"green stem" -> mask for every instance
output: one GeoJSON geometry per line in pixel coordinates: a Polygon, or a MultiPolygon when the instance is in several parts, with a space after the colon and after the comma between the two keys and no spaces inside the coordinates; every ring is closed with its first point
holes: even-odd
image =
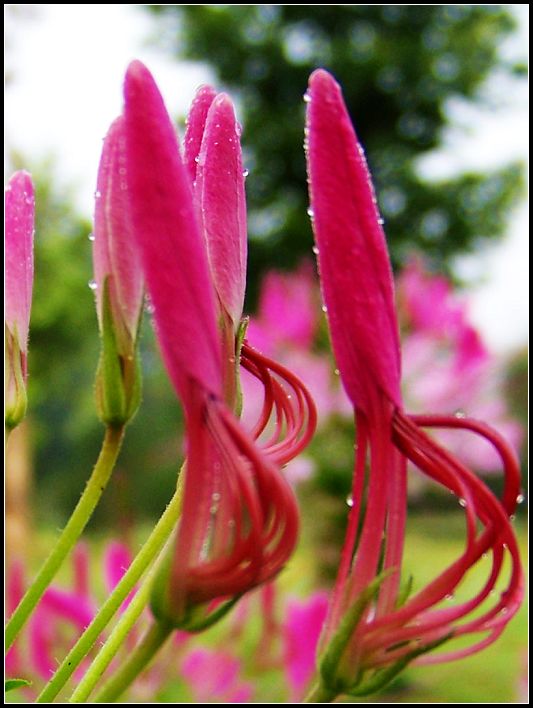
{"type": "Polygon", "coordinates": [[[182,498],[182,486],[179,482],[178,487],[169,504],[142,548],[113,592],[101,608],[91,623],[71,650],[39,696],[36,702],[49,703],[58,694],[82,660],[90,650],[110,620],[141,576],[160,551],[170,535],[181,512],[182,498]]]}
{"type": "Polygon", "coordinates": [[[303,702],[308,703],[328,703],[334,700],[337,696],[337,694],[329,689],[321,682],[318,682],[312,689],[303,702]]]}
{"type": "Polygon", "coordinates": [[[87,671],[82,680],[69,699],[70,703],[80,703],[85,702],[106,669],[124,642],[127,635],[148,603],[150,598],[153,577],[158,568],[156,564],[131,602],[87,671]]]}
{"type": "Polygon", "coordinates": [[[154,622],[127,661],[123,663],[115,675],[105,684],[103,688],[95,697],[93,703],[109,703],[115,701],[133,682],[136,678],[146,667],[171,634],[173,630],[172,625],[160,622],[154,622]]]}
{"type": "Polygon", "coordinates": [[[107,426],[101,452],[83,493],[68,522],[56,543],[54,548],[43,565],[35,580],[22,599],[6,626],[5,639],[5,650],[9,649],[56,574],[65,559],[82,533],[94,510],[108,482],[119,453],[124,434],[124,426],[116,427],[107,426]]]}

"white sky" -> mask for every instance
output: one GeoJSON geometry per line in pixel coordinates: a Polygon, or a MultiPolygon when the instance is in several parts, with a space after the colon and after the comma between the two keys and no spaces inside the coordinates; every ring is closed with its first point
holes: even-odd
{"type": "MultiPolygon", "coordinates": [[[[102,139],[112,121],[121,112],[123,75],[129,62],[135,57],[145,62],[155,76],[171,114],[184,113],[198,85],[212,79],[206,69],[196,64],[173,61],[163,53],[145,45],[147,37],[154,29],[142,7],[133,5],[16,5],[32,17],[12,22],[8,12],[6,19],[7,59],[11,75],[5,94],[5,125],[7,145],[36,160],[53,155],[57,166],[56,173],[62,185],[76,186],[77,205],[82,212],[90,216],[102,139]]],[[[478,283],[470,292],[472,318],[482,331],[489,345],[497,351],[508,351],[524,344],[527,338],[528,268],[528,234],[527,205],[523,204],[512,217],[507,237],[498,244],[457,262],[458,273],[478,283]]],[[[529,131],[527,86],[496,77],[487,85],[486,95],[498,101],[501,106],[473,107],[458,103],[449,105],[455,126],[447,134],[442,150],[423,161],[421,168],[429,176],[446,176],[470,168],[489,168],[511,160],[526,158],[529,131]]],[[[527,54],[528,7],[514,5],[520,21],[520,31],[504,49],[507,57],[523,57],[527,54]]]]}

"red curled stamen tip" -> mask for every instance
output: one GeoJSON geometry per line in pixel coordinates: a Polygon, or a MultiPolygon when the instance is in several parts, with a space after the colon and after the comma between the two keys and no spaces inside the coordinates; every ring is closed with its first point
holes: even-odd
{"type": "Polygon", "coordinates": [[[311,396],[300,379],[282,365],[267,357],[255,349],[245,340],[241,353],[241,365],[263,385],[264,395],[262,411],[251,433],[254,438],[258,439],[267,431],[271,433],[269,438],[262,446],[262,451],[278,464],[285,464],[296,457],[310,442],[316,429],[317,421],[316,407],[311,396]]]}
{"type": "MultiPolygon", "coordinates": [[[[205,514],[198,512],[207,505],[185,503],[177,540],[176,555],[180,560],[173,568],[171,592],[177,614],[183,613],[186,607],[208,602],[216,598],[237,596],[275,576],[287,562],[296,545],[299,522],[297,505],[291,490],[275,463],[260,451],[227,407],[218,399],[206,397],[195,425],[190,425],[190,439],[195,449],[190,448],[187,466],[198,465],[209,473],[204,485],[211,497],[205,514]]],[[[203,494],[196,487],[189,489],[186,482],[185,495],[203,494]]]]}
{"type": "Polygon", "coordinates": [[[509,518],[516,505],[520,486],[518,462],[511,448],[493,429],[483,423],[465,418],[441,416],[407,416],[397,409],[392,419],[392,438],[398,449],[424,473],[458,496],[467,517],[467,543],[462,555],[428,585],[407,601],[402,607],[372,620],[366,625],[362,642],[363,651],[372,657],[372,666],[391,664],[413,651],[413,642],[428,644],[449,635],[454,637],[482,632],[489,634],[481,640],[463,649],[418,658],[417,663],[425,664],[449,661],[473,654],[495,641],[520,606],[523,595],[523,578],[518,546],[509,518]],[[422,427],[462,428],[481,435],[494,445],[502,460],[505,474],[505,486],[503,504],[478,477],[421,430],[422,427]],[[467,572],[487,553],[493,555],[487,578],[481,589],[469,600],[451,607],[432,609],[444,599],[451,596],[467,572]],[[510,562],[506,589],[500,590],[489,609],[484,604],[497,594],[495,588],[501,578],[506,557],[510,562]],[[483,607],[484,611],[472,618],[472,612],[483,607]]]}

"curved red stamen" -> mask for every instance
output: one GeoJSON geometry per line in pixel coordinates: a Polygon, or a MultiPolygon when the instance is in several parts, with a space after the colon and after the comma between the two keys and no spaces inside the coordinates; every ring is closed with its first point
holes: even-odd
{"type": "Polygon", "coordinates": [[[508,517],[516,508],[520,486],[520,474],[517,460],[512,450],[498,434],[485,424],[465,418],[438,416],[408,416],[397,410],[393,418],[392,435],[395,444],[402,453],[426,474],[460,497],[466,513],[468,531],[466,548],[460,557],[427,586],[397,610],[383,614],[376,612],[376,617],[365,625],[361,639],[366,657],[373,666],[391,663],[413,651],[413,642],[427,644],[450,634],[457,636],[477,632],[491,632],[483,640],[461,650],[419,659],[416,663],[436,663],[472,654],[496,640],[511,617],[516,613],[523,597],[523,582],[518,546],[508,517]],[[494,445],[503,462],[505,477],[504,502],[500,502],[479,478],[422,431],[419,426],[462,428],[481,435],[494,445]],[[491,571],[482,589],[471,599],[452,608],[430,610],[433,606],[452,593],[467,572],[490,549],[493,557],[491,571]],[[494,593],[494,587],[501,574],[504,559],[508,554],[511,564],[507,587],[490,609],[463,624],[456,623],[468,616],[494,593]],[[404,645],[392,651],[389,649],[400,643],[404,645]],[[478,522],[484,528],[478,531],[478,522]]]}
{"type": "Polygon", "coordinates": [[[172,601],[179,617],[188,605],[208,602],[214,598],[238,595],[275,576],[287,561],[295,547],[298,531],[298,511],[292,491],[275,464],[260,451],[227,407],[214,396],[199,392],[199,408],[189,414],[189,445],[185,488],[186,502],[178,533],[176,551],[180,561],[174,565],[172,580],[172,601]],[[203,503],[189,504],[190,499],[199,500],[203,503]]]}
{"type": "Polygon", "coordinates": [[[262,446],[263,451],[278,464],[284,465],[298,455],[309,443],[315,432],[317,421],[317,413],[313,399],[300,379],[280,364],[260,353],[245,340],[241,352],[241,365],[263,384],[264,396],[262,411],[252,431],[252,436],[257,439],[268,430],[269,424],[274,424],[269,438],[262,446]]]}

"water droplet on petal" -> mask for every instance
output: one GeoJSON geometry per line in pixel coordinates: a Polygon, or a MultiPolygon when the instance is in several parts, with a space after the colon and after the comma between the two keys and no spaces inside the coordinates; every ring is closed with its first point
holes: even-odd
{"type": "Polygon", "coordinates": [[[323,305],[322,308],[321,308],[324,313],[327,313],[328,309],[327,311],[327,306],[325,305],[323,305]]]}
{"type": "Polygon", "coordinates": [[[307,92],[305,92],[303,98],[304,102],[309,103],[311,102],[311,95],[307,92]]]}
{"type": "Polygon", "coordinates": [[[95,199],[98,199],[102,197],[100,196],[102,196],[100,191],[98,189],[94,194],[95,199]]]}
{"type": "Polygon", "coordinates": [[[199,163],[200,159],[199,155],[198,155],[194,158],[194,162],[196,163],[199,163]]]}
{"type": "Polygon", "coordinates": [[[95,240],[95,236],[92,232],[88,234],[88,239],[93,242],[95,240]]]}
{"type": "Polygon", "coordinates": [[[319,248],[315,245],[314,247],[313,245],[312,252],[316,255],[320,254],[319,253],[319,248]]]}
{"type": "Polygon", "coordinates": [[[310,207],[308,208],[307,209],[307,214],[312,218],[314,216],[314,212],[312,208],[310,207]]]}
{"type": "Polygon", "coordinates": [[[94,280],[90,280],[88,284],[88,286],[92,291],[96,290],[98,286],[97,282],[94,280]]]}
{"type": "Polygon", "coordinates": [[[337,368],[335,369],[334,370],[334,374],[337,376],[341,375],[340,374],[340,370],[337,368]]]}
{"type": "Polygon", "coordinates": [[[459,501],[460,506],[464,508],[468,507],[467,506],[467,502],[464,498],[460,498],[459,501]]]}
{"type": "Polygon", "coordinates": [[[242,175],[245,179],[249,174],[249,170],[245,168],[243,171],[242,175]]]}
{"type": "Polygon", "coordinates": [[[445,598],[448,602],[453,602],[455,599],[455,597],[453,593],[450,593],[446,595],[445,598]]]}
{"type": "Polygon", "coordinates": [[[354,503],[354,501],[352,495],[350,494],[346,499],[346,503],[349,508],[353,507],[354,503]]]}
{"type": "Polygon", "coordinates": [[[466,418],[466,412],[462,409],[457,409],[454,413],[454,417],[461,419],[466,418]]]}
{"type": "Polygon", "coordinates": [[[525,500],[525,495],[521,493],[517,496],[516,501],[517,504],[522,504],[525,500]]]}

